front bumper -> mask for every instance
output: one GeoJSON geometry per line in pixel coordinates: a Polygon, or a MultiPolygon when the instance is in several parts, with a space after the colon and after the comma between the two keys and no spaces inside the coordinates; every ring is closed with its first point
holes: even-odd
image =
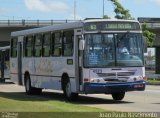
{"type": "Polygon", "coordinates": [[[121,83],[113,83],[115,84],[111,83],[107,83],[103,84],[97,83],[85,83],[84,86],[84,90],[86,94],[99,93],[106,93],[108,94],[116,92],[120,92],[135,91],[143,91],[145,90],[146,82],[144,81],[137,81],[139,82],[135,82],[121,83]]]}

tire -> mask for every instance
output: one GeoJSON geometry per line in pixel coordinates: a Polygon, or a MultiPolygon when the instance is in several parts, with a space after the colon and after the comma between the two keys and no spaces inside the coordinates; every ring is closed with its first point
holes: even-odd
{"type": "Polygon", "coordinates": [[[30,77],[28,74],[25,78],[25,88],[26,94],[30,95],[35,94],[37,95],[42,93],[42,89],[40,88],[36,88],[31,86],[31,82],[30,77]]]}
{"type": "Polygon", "coordinates": [[[123,99],[125,95],[125,92],[119,92],[115,93],[112,93],[112,98],[117,101],[119,101],[123,99]]]}
{"type": "Polygon", "coordinates": [[[35,88],[31,87],[34,89],[34,93],[35,95],[39,95],[42,94],[42,89],[40,88],[35,88]]]}
{"type": "Polygon", "coordinates": [[[73,101],[77,100],[78,96],[78,93],[73,93],[71,90],[71,85],[69,80],[68,80],[64,82],[64,88],[63,92],[65,96],[67,99],[67,100],[72,101],[73,101]]]}

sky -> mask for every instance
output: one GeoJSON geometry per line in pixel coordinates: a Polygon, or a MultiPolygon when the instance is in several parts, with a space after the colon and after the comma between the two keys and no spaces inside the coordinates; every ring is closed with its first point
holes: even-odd
{"type": "MultiPolygon", "coordinates": [[[[28,20],[67,20],[74,20],[74,1],[76,1],[76,19],[78,20],[82,20],[86,18],[101,18],[103,14],[103,0],[0,0],[0,20],[19,20],[23,19],[28,20]]],[[[159,17],[160,19],[160,0],[119,0],[123,7],[129,10],[131,15],[136,18],[139,17],[159,17]]],[[[104,6],[105,4],[104,10],[104,14],[110,16],[112,19],[115,15],[114,10],[114,6],[110,1],[106,0],[104,0],[104,6]]]]}

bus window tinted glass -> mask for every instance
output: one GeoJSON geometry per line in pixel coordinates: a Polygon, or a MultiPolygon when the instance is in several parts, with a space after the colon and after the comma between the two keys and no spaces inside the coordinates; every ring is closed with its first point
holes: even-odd
{"type": "Polygon", "coordinates": [[[31,57],[32,56],[33,42],[33,37],[31,36],[27,37],[25,39],[25,56],[27,57],[31,57]]]}
{"type": "Polygon", "coordinates": [[[66,56],[72,56],[73,54],[73,34],[74,36],[73,31],[67,31],[69,32],[64,32],[63,41],[63,48],[64,46],[63,51],[63,55],[66,56]]]}
{"type": "Polygon", "coordinates": [[[36,57],[40,57],[41,55],[41,47],[42,49],[41,43],[42,35],[38,34],[40,35],[36,35],[35,38],[35,43],[34,48],[35,52],[34,50],[34,56],[36,57]]]}
{"type": "Polygon", "coordinates": [[[61,54],[62,45],[61,42],[61,33],[59,32],[53,34],[52,48],[52,55],[55,56],[60,56],[61,54]]]}
{"type": "Polygon", "coordinates": [[[51,38],[51,34],[49,33],[45,34],[44,33],[43,44],[43,56],[48,57],[46,56],[50,56],[50,50],[51,38]]]}
{"type": "Polygon", "coordinates": [[[11,38],[11,57],[17,57],[17,38],[13,38],[12,40],[11,38]]]}

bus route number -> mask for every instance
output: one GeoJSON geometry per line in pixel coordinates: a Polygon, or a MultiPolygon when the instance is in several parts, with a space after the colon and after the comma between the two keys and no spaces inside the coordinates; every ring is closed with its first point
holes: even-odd
{"type": "Polygon", "coordinates": [[[93,69],[93,73],[102,73],[102,69],[93,69]]]}

